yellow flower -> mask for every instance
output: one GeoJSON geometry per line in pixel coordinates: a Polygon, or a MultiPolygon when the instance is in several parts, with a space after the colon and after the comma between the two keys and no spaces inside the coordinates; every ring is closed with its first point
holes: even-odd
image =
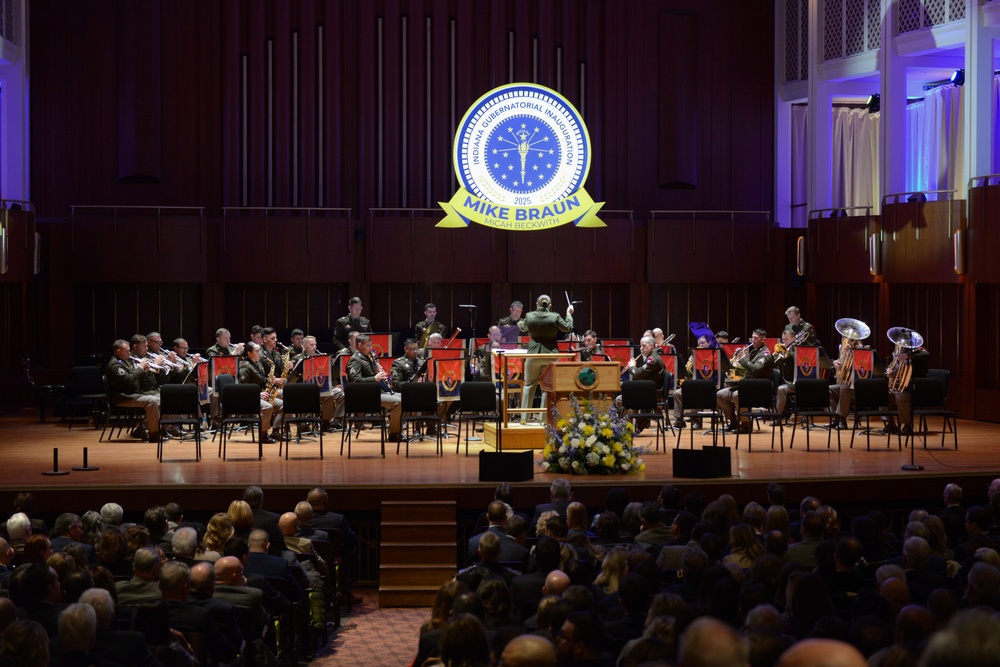
{"type": "Polygon", "coordinates": [[[614,442],[612,446],[614,453],[621,453],[623,449],[621,443],[618,442],[614,442]]]}
{"type": "Polygon", "coordinates": [[[632,422],[628,421],[625,426],[626,430],[630,433],[634,431],[634,426],[632,422]]]}
{"type": "Polygon", "coordinates": [[[590,425],[585,425],[582,430],[584,437],[588,437],[594,434],[594,427],[590,425]]]}
{"type": "Polygon", "coordinates": [[[604,439],[609,440],[613,437],[613,430],[609,427],[605,427],[600,431],[601,435],[604,439]]]}
{"type": "Polygon", "coordinates": [[[552,451],[552,447],[551,444],[546,444],[543,450],[543,458],[547,458],[551,455],[552,451]]]}
{"type": "Polygon", "coordinates": [[[615,460],[615,456],[611,454],[607,454],[603,459],[604,466],[610,468],[614,467],[615,460]]]}
{"type": "Polygon", "coordinates": [[[568,426],[568,424],[567,420],[563,418],[558,420],[556,425],[558,430],[562,431],[563,430],[568,426]]]}

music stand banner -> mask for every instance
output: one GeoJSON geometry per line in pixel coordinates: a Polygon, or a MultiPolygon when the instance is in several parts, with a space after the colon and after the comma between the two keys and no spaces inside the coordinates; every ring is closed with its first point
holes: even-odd
{"type": "Polygon", "coordinates": [[[670,391],[675,391],[677,387],[678,377],[677,378],[678,357],[674,355],[665,354],[660,357],[665,367],[666,372],[671,373],[672,379],[671,385],[665,390],[670,391]]]}
{"type": "Polygon", "coordinates": [[[712,380],[717,388],[720,386],[719,359],[719,350],[713,349],[698,348],[694,350],[694,379],[703,380],[712,380]]]}
{"type": "Polygon", "coordinates": [[[873,377],[874,361],[873,350],[869,349],[856,348],[853,352],[853,371],[851,385],[853,387],[855,379],[867,379],[873,377]]]}
{"type": "Polygon", "coordinates": [[[435,370],[436,362],[440,360],[451,360],[462,359],[464,355],[464,349],[460,348],[455,349],[447,348],[429,348],[430,356],[427,371],[429,381],[434,381],[436,377],[434,374],[435,370]]]}
{"type": "Polygon", "coordinates": [[[377,360],[381,369],[391,376],[391,369],[392,365],[396,358],[394,357],[379,357],[377,360]]]}
{"type": "Polygon", "coordinates": [[[392,351],[392,333],[367,334],[371,340],[371,350],[380,358],[390,356],[392,351]]]}
{"type": "Polygon", "coordinates": [[[777,344],[781,342],[780,336],[779,338],[765,338],[765,345],[769,351],[773,353],[777,344]]]}
{"type": "Polygon", "coordinates": [[[214,392],[215,382],[219,375],[224,374],[230,374],[236,380],[238,380],[238,375],[239,357],[234,355],[218,355],[209,357],[210,369],[209,378],[214,392]]]}
{"type": "Polygon", "coordinates": [[[454,401],[459,400],[461,386],[464,373],[464,359],[434,359],[433,364],[435,368],[434,375],[436,379],[438,401],[454,401]]]}
{"type": "MultiPolygon", "coordinates": [[[[506,360],[506,371],[508,375],[508,387],[519,386],[523,382],[524,364],[524,357],[508,357],[506,360]]],[[[502,375],[504,371],[505,359],[505,355],[493,351],[493,366],[492,381],[496,384],[501,383],[502,375]]]]}
{"type": "Polygon", "coordinates": [[[345,384],[349,381],[348,369],[348,365],[352,355],[339,355],[339,373],[341,380],[341,384],[345,384]]]}
{"type": "Polygon", "coordinates": [[[722,349],[727,358],[731,358],[737,351],[747,346],[741,343],[724,343],[720,345],[722,349]]]}
{"type": "Polygon", "coordinates": [[[210,401],[209,376],[209,364],[205,363],[201,363],[196,365],[197,383],[199,394],[199,400],[201,404],[208,404],[210,401]]]}
{"type": "Polygon", "coordinates": [[[818,347],[814,346],[800,346],[795,347],[795,380],[804,379],[815,379],[819,377],[819,369],[818,362],[819,360],[818,347]]]}
{"type": "Polygon", "coordinates": [[[328,355],[317,355],[303,359],[302,377],[304,383],[313,383],[320,386],[320,396],[330,396],[333,392],[333,388],[331,380],[331,357],[328,355]]]}
{"type": "Polygon", "coordinates": [[[618,362],[622,368],[623,373],[632,357],[632,352],[633,350],[631,346],[604,346],[604,351],[610,360],[618,362]]]}
{"type": "Polygon", "coordinates": [[[561,340],[557,342],[557,350],[560,352],[571,352],[574,345],[574,341],[568,340],[561,340]]]}

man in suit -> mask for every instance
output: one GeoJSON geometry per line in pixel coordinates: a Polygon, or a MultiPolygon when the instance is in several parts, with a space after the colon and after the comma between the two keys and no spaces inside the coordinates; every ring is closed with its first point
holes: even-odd
{"type": "Polygon", "coordinates": [[[671,543],[675,540],[675,536],[670,526],[664,524],[658,507],[655,503],[647,502],[642,506],[641,515],[640,533],[636,535],[635,541],[641,548],[646,549],[652,545],[662,545],[671,543]]]}
{"type": "Polygon", "coordinates": [[[572,493],[569,481],[563,478],[558,478],[552,482],[550,489],[550,502],[537,505],[535,508],[534,514],[529,525],[529,533],[534,535],[538,520],[545,511],[556,511],[564,520],[566,517],[566,511],[569,504],[572,500],[572,493]]]}
{"type": "MultiPolygon", "coordinates": [[[[346,517],[342,514],[330,511],[329,506],[329,499],[327,491],[321,487],[314,487],[307,495],[307,501],[313,509],[313,518],[309,525],[314,528],[323,530],[330,534],[334,531],[339,531],[342,545],[342,555],[343,563],[346,567],[345,576],[352,582],[356,580],[356,574],[358,570],[358,538],[350,526],[346,517]]],[[[361,596],[351,593],[351,604],[360,604],[364,601],[361,596]]]]}
{"type": "Polygon", "coordinates": [[[189,566],[179,561],[168,561],[161,569],[159,584],[162,596],[167,605],[171,628],[186,633],[197,633],[203,635],[207,650],[216,661],[223,663],[233,662],[242,648],[242,644],[234,646],[218,628],[213,620],[211,613],[205,608],[189,603],[191,580],[191,574],[189,566]]]}
{"type": "Polygon", "coordinates": [[[481,582],[487,577],[498,577],[504,580],[508,588],[519,573],[504,566],[500,562],[500,539],[495,533],[486,532],[480,539],[478,551],[480,562],[458,572],[455,579],[463,583],[471,590],[476,590],[481,582]]]}
{"type": "Polygon", "coordinates": [[[259,486],[253,485],[244,489],[243,500],[251,507],[254,527],[266,530],[272,543],[271,555],[277,555],[286,548],[278,526],[278,520],[281,515],[264,509],[264,493],[259,486]]]}
{"type": "Polygon", "coordinates": [[[243,566],[239,559],[233,556],[224,556],[214,563],[215,577],[214,597],[232,603],[235,607],[245,610],[244,617],[248,622],[244,630],[244,636],[248,639],[262,636],[265,626],[268,621],[268,614],[264,607],[263,594],[261,590],[248,585],[243,566]]]}
{"type": "Polygon", "coordinates": [[[965,531],[965,511],[961,505],[963,497],[963,488],[956,484],[948,483],[943,492],[944,509],[936,514],[944,524],[950,547],[955,547],[965,531]]]}
{"type": "Polygon", "coordinates": [[[15,554],[14,550],[6,540],[0,537],[0,590],[9,591],[10,587],[10,582],[13,572],[12,562],[15,554]]]}
{"type": "Polygon", "coordinates": [[[312,526],[312,522],[314,515],[312,507],[307,501],[301,501],[295,505],[294,511],[297,521],[296,531],[295,536],[312,540],[329,541],[329,536],[327,532],[312,526]]]}
{"type": "Polygon", "coordinates": [[[327,564],[316,552],[310,539],[296,536],[297,526],[297,518],[295,512],[288,512],[281,515],[279,522],[279,528],[284,536],[287,548],[294,554],[307,554],[310,558],[301,563],[312,588],[316,590],[322,590],[323,578],[327,571],[327,564]]]}
{"type": "Polygon", "coordinates": [[[207,609],[210,618],[233,646],[241,646],[244,640],[238,621],[235,605],[230,601],[215,597],[215,569],[213,563],[201,562],[190,567],[190,578],[189,603],[207,609]]]}
{"type": "MultiPolygon", "coordinates": [[[[226,544],[223,557],[233,557],[239,562],[240,570],[247,586],[260,591],[263,597],[263,604],[266,611],[272,616],[276,617],[293,612],[292,603],[268,581],[266,577],[246,570],[249,559],[249,549],[247,540],[243,538],[234,538],[226,544]]],[[[217,563],[217,580],[218,576],[218,561],[217,563]]]]}
{"type": "Polygon", "coordinates": [[[467,551],[467,562],[472,563],[477,557],[480,540],[486,533],[492,533],[498,536],[501,546],[500,561],[517,561],[523,565],[519,569],[523,570],[527,560],[528,550],[519,544],[510,536],[506,534],[507,512],[507,505],[501,501],[495,499],[488,507],[487,513],[489,526],[485,532],[475,535],[468,540],[467,551]]]}
{"type": "Polygon", "coordinates": [[[155,547],[144,547],[137,550],[133,558],[133,578],[127,581],[116,582],[116,588],[119,605],[134,605],[149,601],[157,600],[162,598],[158,584],[158,579],[161,565],[159,553],[155,547]]]}
{"type": "Polygon", "coordinates": [[[83,535],[80,519],[78,515],[71,513],[62,513],[56,520],[50,535],[50,539],[54,553],[64,551],[67,546],[75,545],[86,554],[89,562],[94,561],[93,547],[80,541],[83,535]]]}
{"type": "Polygon", "coordinates": [[[557,541],[547,536],[539,538],[534,550],[534,554],[537,570],[520,575],[514,578],[510,586],[514,604],[514,610],[523,617],[531,616],[537,607],[525,608],[527,604],[532,602],[537,603],[546,593],[545,589],[546,579],[549,573],[558,569],[561,555],[560,546],[557,541]]]}
{"type": "MultiPolygon", "coordinates": [[[[568,304],[565,319],[557,313],[550,311],[552,303],[549,295],[541,294],[536,301],[536,309],[527,315],[520,327],[531,336],[527,352],[531,354],[546,354],[557,353],[557,338],[560,332],[572,332],[574,307],[568,304]]],[[[525,383],[522,394],[521,408],[526,409],[532,406],[539,380],[544,368],[552,361],[548,359],[537,360],[529,358],[525,360],[524,373],[525,383]]],[[[521,413],[521,424],[527,423],[527,413],[521,413]]],[[[545,395],[542,396],[541,408],[545,408],[545,395]]]]}
{"type": "Polygon", "coordinates": [[[287,596],[292,602],[296,602],[304,598],[305,594],[286,560],[278,556],[273,556],[267,553],[270,545],[267,532],[260,529],[254,529],[249,536],[248,542],[249,551],[245,568],[246,572],[256,574],[266,578],[283,580],[287,589],[287,596]]]}
{"type": "Polygon", "coordinates": [[[109,592],[103,588],[95,587],[82,592],[79,602],[93,607],[96,613],[97,625],[96,641],[91,651],[91,656],[100,660],[110,661],[117,664],[135,664],[147,667],[157,667],[162,664],[151,651],[143,634],[135,631],[113,630],[115,618],[115,604],[109,592]]]}
{"type": "Polygon", "coordinates": [[[822,542],[824,524],[822,515],[814,511],[808,511],[804,517],[801,524],[802,540],[790,545],[786,554],[786,561],[795,563],[810,568],[817,566],[815,554],[817,546],[822,542]]]}

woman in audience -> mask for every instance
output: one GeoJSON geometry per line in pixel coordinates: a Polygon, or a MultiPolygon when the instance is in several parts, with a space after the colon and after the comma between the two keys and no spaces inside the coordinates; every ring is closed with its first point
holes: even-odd
{"type": "Polygon", "coordinates": [[[490,667],[492,663],[488,641],[485,630],[479,619],[470,614],[463,614],[456,618],[445,628],[441,638],[440,653],[441,662],[448,667],[490,667]]]}
{"type": "Polygon", "coordinates": [[[126,534],[128,549],[128,557],[131,561],[137,550],[150,545],[150,534],[148,529],[143,526],[133,525],[127,529],[126,534]]]}
{"type": "Polygon", "coordinates": [[[504,580],[498,577],[487,577],[480,584],[476,592],[482,601],[484,612],[484,627],[494,630],[514,623],[513,600],[510,590],[504,580]]]}
{"type": "Polygon", "coordinates": [[[22,565],[27,565],[36,562],[45,562],[53,553],[52,543],[46,535],[32,535],[25,543],[21,561],[22,565]]]}
{"type": "Polygon", "coordinates": [[[128,556],[129,546],[125,535],[119,528],[108,528],[103,532],[95,550],[97,563],[105,567],[116,577],[124,579],[132,578],[132,566],[128,556]]]}
{"type": "Polygon", "coordinates": [[[773,505],[767,509],[764,527],[764,532],[779,531],[783,533],[786,537],[791,537],[790,526],[790,520],[788,512],[785,507],[778,505],[773,505]]]}
{"type": "Polygon", "coordinates": [[[946,561],[954,560],[954,554],[953,550],[949,548],[945,526],[940,517],[932,514],[929,514],[921,520],[927,526],[928,530],[927,542],[933,556],[939,557],[946,561]]]}
{"type": "Polygon", "coordinates": [[[248,503],[242,500],[236,500],[230,503],[228,510],[228,515],[232,522],[233,527],[235,531],[235,535],[239,537],[248,538],[250,532],[254,529],[252,509],[248,503]]]}
{"type": "Polygon", "coordinates": [[[730,553],[723,558],[723,562],[734,563],[744,570],[751,568],[757,558],[764,553],[764,548],[753,528],[749,524],[741,523],[733,526],[729,531],[731,548],[730,553]]]}
{"type": "Polygon", "coordinates": [[[81,516],[80,523],[83,535],[80,541],[91,546],[96,546],[105,528],[99,512],[91,510],[81,516]]]}
{"type": "MultiPolygon", "coordinates": [[[[199,547],[202,553],[208,553],[213,552],[219,554],[223,554],[226,543],[236,535],[233,522],[229,515],[225,513],[216,513],[209,521],[202,544],[199,547]]],[[[196,559],[199,553],[196,550],[196,559]]]]}
{"type": "Polygon", "coordinates": [[[621,578],[625,573],[629,549],[623,546],[619,546],[612,549],[606,553],[602,562],[601,571],[594,581],[594,585],[600,588],[603,593],[608,594],[616,592],[621,578]]]}
{"type": "Polygon", "coordinates": [[[29,620],[19,620],[8,626],[0,639],[0,665],[23,667],[46,667],[50,664],[49,645],[49,638],[43,626],[37,622],[29,620]]]}

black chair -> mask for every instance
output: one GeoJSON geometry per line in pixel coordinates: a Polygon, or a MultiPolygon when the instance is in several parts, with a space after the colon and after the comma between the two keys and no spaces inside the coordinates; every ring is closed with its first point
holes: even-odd
{"type": "MultiPolygon", "coordinates": [[[[321,394],[319,385],[310,382],[287,384],[283,389],[282,395],[283,403],[283,427],[280,435],[281,439],[279,443],[279,458],[284,447],[285,459],[288,460],[292,436],[292,426],[314,425],[319,435],[319,443],[320,459],[324,459],[323,444],[323,423],[321,394]]],[[[301,438],[297,437],[295,442],[299,442],[301,438]]]]}
{"type": "MultiPolygon", "coordinates": [[[[805,422],[805,426],[807,441],[807,451],[810,451],[810,428],[815,422],[815,418],[828,419],[828,449],[830,449],[832,433],[835,429],[835,425],[839,422],[839,415],[832,411],[829,406],[830,400],[829,382],[824,379],[802,379],[795,382],[795,391],[796,401],[793,410],[794,419],[792,436],[790,442],[790,449],[794,448],[794,439],[800,420],[805,422]]],[[[840,431],[837,429],[838,439],[838,451],[841,451],[840,431]]]]}
{"type": "Polygon", "coordinates": [[[101,421],[101,432],[98,442],[102,442],[106,432],[110,440],[121,435],[123,430],[130,432],[145,422],[145,408],[129,407],[115,404],[108,382],[107,378],[103,376],[102,380],[105,392],[106,399],[101,421]],[[114,433],[117,428],[117,435],[114,433]]]}
{"type": "Polygon", "coordinates": [[[201,426],[200,405],[198,387],[192,384],[165,384],[160,389],[160,413],[157,444],[157,458],[161,463],[163,459],[164,426],[190,426],[194,432],[196,461],[200,461],[201,455],[201,426]]]}
{"type": "Polygon", "coordinates": [[[469,430],[477,423],[493,422],[496,426],[497,438],[497,451],[501,451],[500,435],[501,427],[501,415],[498,409],[498,400],[495,385],[491,382],[482,381],[478,382],[463,382],[460,388],[460,401],[458,419],[460,431],[459,441],[455,447],[458,455],[461,444],[461,428],[465,428],[466,457],[469,455],[469,430]]]}
{"type": "MultiPolygon", "coordinates": [[[[226,386],[236,383],[236,379],[232,374],[225,373],[218,375],[215,379],[212,391],[216,401],[216,407],[221,397],[222,392],[226,386]]],[[[218,413],[212,415],[212,423],[213,441],[218,430],[218,413]]]]}
{"type": "Polygon", "coordinates": [[[95,429],[101,426],[102,410],[106,409],[108,404],[103,375],[100,369],[94,366],[75,366],[71,372],[71,385],[64,399],[64,408],[70,408],[69,419],[69,429],[72,429],[73,422],[78,416],[77,412],[79,407],[90,408],[93,419],[95,429]]]}
{"type": "MultiPolygon", "coordinates": [[[[865,429],[867,441],[867,448],[870,452],[871,417],[884,418],[890,421],[894,418],[898,419],[898,410],[891,408],[888,380],[884,377],[874,378],[856,379],[854,383],[854,415],[850,446],[852,448],[861,418],[865,418],[865,429]]],[[[901,452],[902,446],[902,438],[897,431],[897,442],[901,452]]],[[[887,447],[891,446],[891,434],[887,439],[887,447]]]]}
{"type": "MultiPolygon", "coordinates": [[[[722,432],[723,446],[725,446],[725,437],[724,422],[724,416],[718,411],[717,390],[715,383],[710,380],[702,380],[692,379],[685,381],[682,387],[683,408],[681,418],[689,421],[690,433],[689,439],[691,449],[693,449],[693,442],[694,428],[692,420],[703,420],[708,419],[713,438],[712,446],[717,446],[719,432],[722,432]]],[[[683,431],[682,429],[678,434],[676,447],[679,447],[683,431]]]]}
{"type": "Polygon", "coordinates": [[[257,427],[258,460],[263,460],[263,453],[261,409],[261,389],[255,384],[236,384],[225,385],[220,396],[221,421],[219,430],[221,434],[220,439],[219,455],[226,461],[227,443],[231,429],[237,426],[244,426],[248,428],[252,439],[254,435],[253,428],[257,427]]]}
{"type": "Polygon", "coordinates": [[[641,419],[648,419],[651,425],[655,423],[655,447],[658,452],[662,435],[664,443],[663,449],[666,450],[666,440],[663,427],[664,417],[657,400],[657,384],[650,380],[634,380],[621,383],[622,408],[626,416],[634,423],[641,419]]]}
{"type": "MultiPolygon", "coordinates": [[[[928,369],[926,378],[937,379],[942,383],[944,388],[944,400],[942,404],[943,406],[947,406],[947,395],[950,376],[950,371],[946,369],[928,369]]],[[[923,430],[926,430],[926,423],[922,420],[919,427],[923,430]]],[[[946,420],[946,426],[950,426],[950,424],[946,420]]]]}
{"type": "MultiPolygon", "coordinates": [[[[742,424],[742,418],[746,418],[751,427],[748,432],[748,451],[752,451],[752,424],[754,419],[760,419],[776,421],[780,437],[781,451],[783,451],[783,425],[780,416],[773,407],[774,401],[774,391],[773,382],[767,378],[748,378],[739,381],[737,385],[739,408],[736,416],[738,424],[742,424]]],[[[738,449],[742,426],[737,430],[736,449],[738,449]]],[[[775,428],[771,429],[771,446],[773,451],[775,428]]]]}
{"type": "Polygon", "coordinates": [[[343,455],[344,440],[346,436],[348,451],[348,459],[351,455],[352,424],[361,425],[365,423],[377,424],[379,426],[381,442],[381,456],[385,459],[385,445],[387,430],[387,420],[381,404],[381,390],[377,383],[371,382],[355,382],[344,385],[345,403],[344,429],[341,441],[341,455],[343,455]]]}
{"type": "Polygon", "coordinates": [[[916,431],[913,423],[918,423],[924,442],[924,446],[926,450],[926,437],[928,433],[926,419],[930,416],[943,417],[941,446],[944,447],[947,430],[950,425],[954,440],[955,449],[958,450],[957,433],[957,416],[955,412],[945,407],[945,385],[937,378],[919,378],[912,380],[910,389],[912,409],[911,413],[910,432],[907,436],[907,443],[912,446],[916,431]]]}
{"type": "Polygon", "coordinates": [[[406,441],[406,457],[408,458],[409,445],[412,440],[423,439],[418,430],[423,426],[431,425],[435,427],[436,454],[443,456],[443,448],[441,431],[442,419],[436,414],[438,407],[436,384],[431,382],[405,382],[400,387],[401,409],[401,423],[403,431],[403,437],[397,445],[397,456],[403,439],[406,441]],[[417,427],[418,431],[417,435],[411,435],[410,428],[414,423],[417,427]]]}

